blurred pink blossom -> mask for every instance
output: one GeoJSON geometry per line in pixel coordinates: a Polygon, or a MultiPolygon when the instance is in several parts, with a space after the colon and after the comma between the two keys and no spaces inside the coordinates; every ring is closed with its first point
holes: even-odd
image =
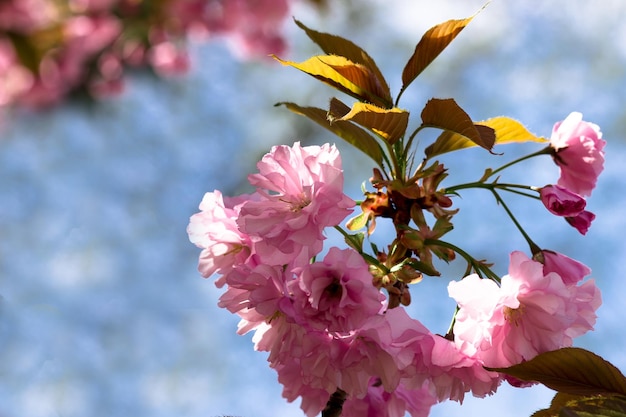
{"type": "Polygon", "coordinates": [[[122,29],[122,24],[116,17],[107,15],[95,17],[83,16],[82,15],[66,19],[64,27],[64,48],[65,54],[75,57],[74,60],[84,60],[99,53],[113,43],[121,33],[122,29]]]}
{"type": "Polygon", "coordinates": [[[179,75],[187,72],[190,67],[190,59],[186,50],[177,46],[172,42],[167,41],[152,46],[148,51],[147,57],[152,66],[159,75],[164,76],[170,76],[179,75]]]}
{"type": "Polygon", "coordinates": [[[27,34],[33,31],[49,27],[55,24],[61,20],[62,14],[58,4],[56,2],[48,0],[3,0],[0,4],[0,28],[4,31],[11,31],[23,34],[27,34]]]}
{"type": "Polygon", "coordinates": [[[581,196],[589,196],[595,187],[598,177],[603,170],[604,160],[604,150],[605,142],[602,138],[602,133],[597,125],[582,120],[582,113],[572,112],[566,119],[555,124],[550,141],[550,145],[554,150],[554,160],[561,169],[561,175],[557,184],[581,196]]]}
{"type": "Polygon", "coordinates": [[[5,38],[0,38],[0,106],[4,106],[10,104],[23,93],[31,88],[34,82],[34,78],[32,73],[20,64],[13,46],[11,42],[5,38]]]}
{"type": "Polygon", "coordinates": [[[219,19],[212,22],[215,29],[224,31],[230,35],[233,52],[239,56],[245,58],[267,55],[271,53],[280,54],[284,52],[285,42],[281,32],[282,24],[288,16],[289,4],[288,0],[260,0],[256,1],[238,0],[230,0],[222,3],[219,19]]]}
{"type": "Polygon", "coordinates": [[[113,7],[121,0],[69,0],[69,6],[71,10],[75,13],[101,13],[109,11],[113,7]]]}
{"type": "Polygon", "coordinates": [[[5,71],[4,78],[11,81],[12,86],[0,99],[0,106],[21,105],[37,108],[56,104],[73,92],[81,89],[98,98],[122,93],[124,66],[151,66],[159,76],[168,76],[185,74],[191,66],[191,58],[187,50],[188,41],[200,33],[203,39],[225,38],[232,51],[240,58],[247,59],[285,52],[286,43],[282,31],[282,24],[289,15],[290,0],[226,0],[172,0],[151,3],[151,8],[133,0],[69,0],[66,5],[54,0],[5,0],[0,3],[0,32],[19,34],[19,43],[11,36],[5,40],[20,52],[12,55],[7,48],[0,48],[0,65],[5,61],[15,61],[11,71],[5,71]],[[113,77],[102,65],[103,57],[110,62],[114,59],[121,64],[113,77]]]}

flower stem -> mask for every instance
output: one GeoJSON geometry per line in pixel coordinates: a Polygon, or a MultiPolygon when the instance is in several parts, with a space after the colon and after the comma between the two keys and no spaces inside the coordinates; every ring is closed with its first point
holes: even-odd
{"type": "Polygon", "coordinates": [[[467,261],[468,265],[468,270],[472,269],[482,278],[484,273],[486,278],[490,279],[500,284],[500,278],[488,267],[482,263],[478,261],[462,249],[455,245],[451,243],[437,239],[425,239],[424,242],[425,245],[438,246],[450,249],[457,253],[467,261]]]}
{"type": "Polygon", "coordinates": [[[532,186],[518,184],[502,183],[492,182],[494,183],[486,183],[482,181],[475,181],[477,182],[466,183],[453,186],[445,188],[445,193],[447,194],[458,191],[458,190],[476,188],[482,188],[490,190],[497,189],[502,189],[507,191],[514,192],[525,195],[529,197],[534,197],[534,196],[516,191],[513,189],[529,190],[536,191],[536,187],[532,186]]]}
{"type": "Polygon", "coordinates": [[[369,264],[377,267],[381,270],[388,274],[390,272],[389,268],[374,257],[365,252],[361,249],[356,247],[355,242],[353,239],[354,235],[351,235],[344,230],[338,225],[333,227],[344,236],[344,239],[349,246],[357,251],[365,260],[369,264]]]}
{"type": "Polygon", "coordinates": [[[532,255],[537,253],[542,251],[541,250],[538,245],[536,245],[522,227],[504,201],[495,189],[491,189],[491,193],[492,192],[497,202],[501,205],[515,225],[529,245],[532,255]]]}
{"type": "Polygon", "coordinates": [[[525,160],[538,156],[543,155],[550,154],[552,151],[552,147],[548,146],[538,151],[524,156],[509,162],[492,171],[483,178],[483,181],[502,171],[507,168],[525,160]]]}

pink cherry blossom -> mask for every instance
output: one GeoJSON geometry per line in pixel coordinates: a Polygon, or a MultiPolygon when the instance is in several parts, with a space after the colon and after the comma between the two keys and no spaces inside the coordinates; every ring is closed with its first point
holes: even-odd
{"type": "Polygon", "coordinates": [[[418,390],[429,380],[424,357],[429,354],[432,346],[431,334],[420,322],[411,318],[402,307],[387,310],[384,314],[374,315],[358,330],[333,336],[347,346],[343,354],[337,357],[337,368],[339,369],[341,382],[340,388],[347,392],[350,397],[360,398],[367,395],[371,378],[375,377],[386,392],[390,393],[396,390],[402,380],[406,381],[406,388],[418,390]]]}
{"type": "Polygon", "coordinates": [[[594,280],[590,279],[578,286],[574,292],[572,303],[573,304],[571,313],[574,320],[566,330],[566,336],[571,339],[581,336],[592,330],[597,318],[595,311],[601,306],[602,300],[600,290],[595,284],[594,280]]]}
{"type": "Polygon", "coordinates": [[[285,315],[278,314],[270,321],[259,326],[253,337],[256,350],[269,352],[268,363],[278,374],[278,380],[283,386],[283,396],[290,402],[302,397],[301,407],[307,416],[313,417],[320,413],[332,393],[336,391],[340,382],[340,370],[337,366],[338,362],[337,358],[341,357],[347,348],[345,343],[326,332],[310,331],[299,325],[290,321],[285,315]]]}
{"type": "Polygon", "coordinates": [[[237,222],[242,232],[260,238],[256,250],[262,260],[274,264],[286,264],[296,260],[306,262],[322,249],[323,231],[326,227],[337,225],[350,213],[355,203],[343,193],[343,174],[340,155],[336,147],[330,145],[301,147],[299,141],[292,146],[275,146],[257,165],[260,173],[248,176],[250,183],[256,187],[261,199],[249,202],[243,206],[237,222]]]}
{"type": "Polygon", "coordinates": [[[413,417],[428,417],[431,407],[437,403],[437,399],[433,395],[427,383],[422,387],[418,389],[408,389],[400,384],[393,392],[386,392],[377,378],[371,378],[368,389],[367,395],[363,398],[350,397],[345,401],[342,411],[342,417],[360,417],[364,416],[369,417],[404,417],[407,412],[413,417]]]}
{"type": "Polygon", "coordinates": [[[433,345],[430,355],[427,359],[428,374],[435,394],[439,401],[450,400],[457,401],[462,403],[466,393],[470,392],[476,397],[482,398],[495,392],[501,381],[500,375],[494,372],[490,372],[484,369],[484,364],[474,349],[469,349],[470,353],[466,353],[463,348],[459,348],[454,342],[437,335],[432,335],[433,345]]]}
{"type": "Polygon", "coordinates": [[[388,392],[394,391],[400,382],[401,374],[393,354],[395,349],[389,349],[393,342],[385,339],[385,335],[380,333],[381,325],[384,329],[389,322],[385,316],[377,316],[369,320],[373,327],[361,329],[342,337],[334,336],[347,346],[344,352],[336,361],[341,383],[340,388],[347,392],[350,396],[361,398],[367,394],[369,381],[372,376],[378,378],[383,388],[388,392]]]}
{"type": "Polygon", "coordinates": [[[370,318],[380,313],[383,308],[383,303],[386,298],[372,283],[372,276],[369,271],[369,267],[360,254],[351,249],[341,249],[332,247],[322,262],[316,262],[293,270],[299,278],[289,283],[293,306],[292,311],[294,319],[304,326],[321,330],[327,330],[331,332],[348,332],[359,328],[370,318]]]}
{"type": "Polygon", "coordinates": [[[520,252],[512,252],[508,275],[502,277],[500,288],[492,281],[481,279],[476,275],[471,275],[458,282],[451,282],[448,288],[450,296],[456,300],[459,306],[454,327],[455,343],[463,351],[480,359],[486,366],[505,367],[528,360],[540,353],[572,345],[572,338],[591,330],[596,319],[595,311],[600,304],[600,295],[592,279],[579,286],[567,285],[556,272],[544,273],[544,266],[520,252]]]}
{"type": "Polygon", "coordinates": [[[543,271],[544,275],[554,272],[558,274],[566,285],[575,285],[591,273],[591,269],[585,265],[560,253],[548,250],[541,250],[541,258],[543,261],[543,271]]]}
{"type": "Polygon", "coordinates": [[[605,142],[602,138],[602,134],[599,127],[592,123],[583,121],[581,113],[573,112],[563,121],[555,124],[550,141],[550,145],[554,151],[554,160],[561,169],[561,175],[558,181],[559,185],[577,194],[584,196],[589,196],[595,187],[598,177],[603,170],[604,160],[604,150],[605,142]]]}
{"type": "Polygon", "coordinates": [[[258,265],[253,268],[242,267],[233,269],[223,276],[223,280],[228,286],[227,290],[220,299],[218,306],[228,309],[232,314],[245,309],[254,309],[261,315],[267,318],[271,317],[279,311],[279,302],[286,293],[286,281],[290,274],[285,274],[282,267],[265,265],[258,265]]]}
{"type": "MultiPolygon", "coordinates": [[[[359,333],[364,334],[370,334],[369,338],[373,340],[386,352],[392,356],[395,364],[393,368],[399,372],[399,377],[404,379],[408,388],[419,389],[429,377],[427,366],[433,345],[432,334],[422,323],[410,316],[403,307],[397,307],[392,309],[388,309],[383,316],[384,320],[371,320],[359,333]]],[[[394,380],[395,376],[388,370],[389,375],[378,375],[389,392],[395,388],[394,380]]]]}
{"type": "Polygon", "coordinates": [[[591,223],[595,218],[595,214],[591,212],[587,211],[583,211],[577,215],[569,217],[565,217],[565,220],[572,226],[578,230],[578,232],[584,235],[587,233],[590,227],[591,223]]]}
{"type": "Polygon", "coordinates": [[[581,213],[586,206],[586,200],[581,196],[565,188],[558,185],[548,185],[540,189],[540,197],[542,202],[550,212],[558,216],[575,216],[581,213]]]}
{"type": "MultiPolygon", "coordinates": [[[[243,196],[236,198],[224,198],[219,190],[205,194],[199,207],[201,211],[191,216],[187,231],[191,242],[203,249],[200,256],[198,269],[204,277],[208,277],[217,272],[224,274],[228,272],[236,265],[246,264],[252,255],[252,242],[250,237],[240,231],[236,221],[239,215],[242,204],[248,200],[251,196],[243,196]]],[[[218,285],[223,285],[225,280],[218,280],[218,285]]]]}
{"type": "Polygon", "coordinates": [[[280,314],[279,307],[280,301],[286,297],[286,282],[292,274],[286,274],[282,267],[265,265],[258,265],[252,268],[244,265],[232,269],[216,282],[220,287],[227,283],[227,289],[219,299],[218,306],[227,309],[231,312],[240,316],[241,320],[238,326],[238,333],[243,334],[256,329],[271,321],[275,316],[280,314]]]}

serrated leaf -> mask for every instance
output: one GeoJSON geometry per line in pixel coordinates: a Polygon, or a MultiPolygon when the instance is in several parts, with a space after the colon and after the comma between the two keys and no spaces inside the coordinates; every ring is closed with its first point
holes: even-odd
{"type": "Polygon", "coordinates": [[[465,19],[455,20],[449,20],[443,23],[435,25],[424,34],[416,46],[415,50],[403,70],[402,75],[402,80],[403,84],[398,97],[399,98],[405,90],[417,77],[454,39],[467,25],[472,20],[474,16],[465,19]]]}
{"type": "Polygon", "coordinates": [[[589,397],[584,397],[578,400],[569,401],[566,406],[561,409],[559,415],[569,417],[626,417],[626,397],[618,395],[611,396],[589,397]]]}
{"type": "Polygon", "coordinates": [[[500,116],[476,123],[479,125],[490,127],[496,132],[496,144],[518,143],[529,142],[536,142],[541,143],[548,142],[548,140],[542,137],[538,137],[530,132],[517,120],[504,116],[500,116]]]}
{"type": "Polygon", "coordinates": [[[577,395],[567,394],[558,392],[553,398],[549,408],[536,411],[531,417],[558,417],[559,413],[562,408],[566,406],[568,402],[584,398],[583,396],[577,395]]]}
{"type": "Polygon", "coordinates": [[[359,100],[376,104],[383,107],[388,105],[388,101],[384,98],[386,94],[384,90],[380,85],[375,74],[368,68],[361,64],[355,63],[344,57],[336,55],[318,55],[300,63],[289,61],[285,61],[275,56],[272,56],[282,64],[286,66],[290,66],[300,70],[333,87],[359,100]]]}
{"type": "Polygon", "coordinates": [[[597,396],[577,396],[566,394],[558,393],[553,400],[549,409],[541,410],[534,413],[531,417],[558,417],[562,416],[569,417],[626,417],[626,397],[619,395],[597,396]]]}
{"type": "Polygon", "coordinates": [[[382,137],[386,141],[390,144],[394,143],[405,134],[409,118],[409,113],[398,108],[386,109],[367,103],[358,102],[353,105],[352,110],[336,99],[331,100],[331,107],[330,114],[333,115],[333,120],[351,121],[371,130],[382,137]],[[347,107],[348,112],[342,115],[347,107]]]}
{"type": "MultiPolygon", "coordinates": [[[[549,141],[544,138],[536,136],[530,132],[518,121],[508,117],[500,116],[475,123],[476,127],[480,128],[485,127],[493,129],[495,136],[495,144],[501,144],[531,142],[543,143],[549,141]]],[[[441,134],[434,143],[427,147],[425,151],[427,156],[430,157],[461,149],[477,146],[478,145],[464,136],[454,132],[446,131],[441,134]]]]}
{"type": "MultiPolygon", "coordinates": [[[[492,130],[484,126],[479,128],[475,125],[468,114],[452,99],[438,99],[434,98],[428,101],[421,114],[422,120],[422,126],[433,127],[441,129],[450,133],[452,139],[455,139],[452,134],[456,134],[490,151],[495,142],[495,135],[492,130]]],[[[439,154],[434,152],[440,148],[446,149],[452,146],[457,146],[456,141],[444,140],[438,140],[426,149],[426,155],[429,157],[439,154]]]]}
{"type": "Polygon", "coordinates": [[[392,98],[388,84],[375,62],[367,53],[367,52],[355,44],[351,41],[336,35],[329,34],[316,31],[309,28],[296,19],[295,22],[307,35],[314,42],[327,54],[332,55],[342,56],[355,63],[360,64],[369,69],[374,76],[379,86],[378,90],[381,94],[380,98],[386,101],[386,108],[392,107],[392,98]]]}
{"type": "Polygon", "coordinates": [[[363,129],[350,122],[342,121],[335,121],[331,123],[327,117],[327,111],[319,108],[311,107],[302,107],[294,103],[284,102],[276,105],[283,105],[293,112],[304,116],[324,127],[360,150],[370,157],[380,166],[382,163],[382,150],[376,139],[363,129]]]}
{"type": "Polygon", "coordinates": [[[575,395],[626,394],[626,378],[616,367],[596,354],[580,348],[563,348],[554,351],[543,353],[526,362],[506,368],[486,368],[489,370],[504,373],[525,381],[535,381],[541,383],[554,390],[565,393],[575,395]]]}

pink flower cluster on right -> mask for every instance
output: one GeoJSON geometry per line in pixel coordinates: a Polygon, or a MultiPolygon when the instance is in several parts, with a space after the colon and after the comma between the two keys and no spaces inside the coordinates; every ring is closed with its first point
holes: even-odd
{"type": "Polygon", "coordinates": [[[605,144],[599,127],[592,123],[583,121],[581,113],[573,112],[563,121],[555,124],[550,141],[553,158],[562,172],[556,185],[547,185],[540,190],[540,197],[547,209],[553,214],[564,217],[568,223],[578,230],[583,235],[587,233],[595,215],[585,209],[586,205],[585,197],[590,196],[597,183],[597,179],[604,167],[604,148],[605,144]]]}

